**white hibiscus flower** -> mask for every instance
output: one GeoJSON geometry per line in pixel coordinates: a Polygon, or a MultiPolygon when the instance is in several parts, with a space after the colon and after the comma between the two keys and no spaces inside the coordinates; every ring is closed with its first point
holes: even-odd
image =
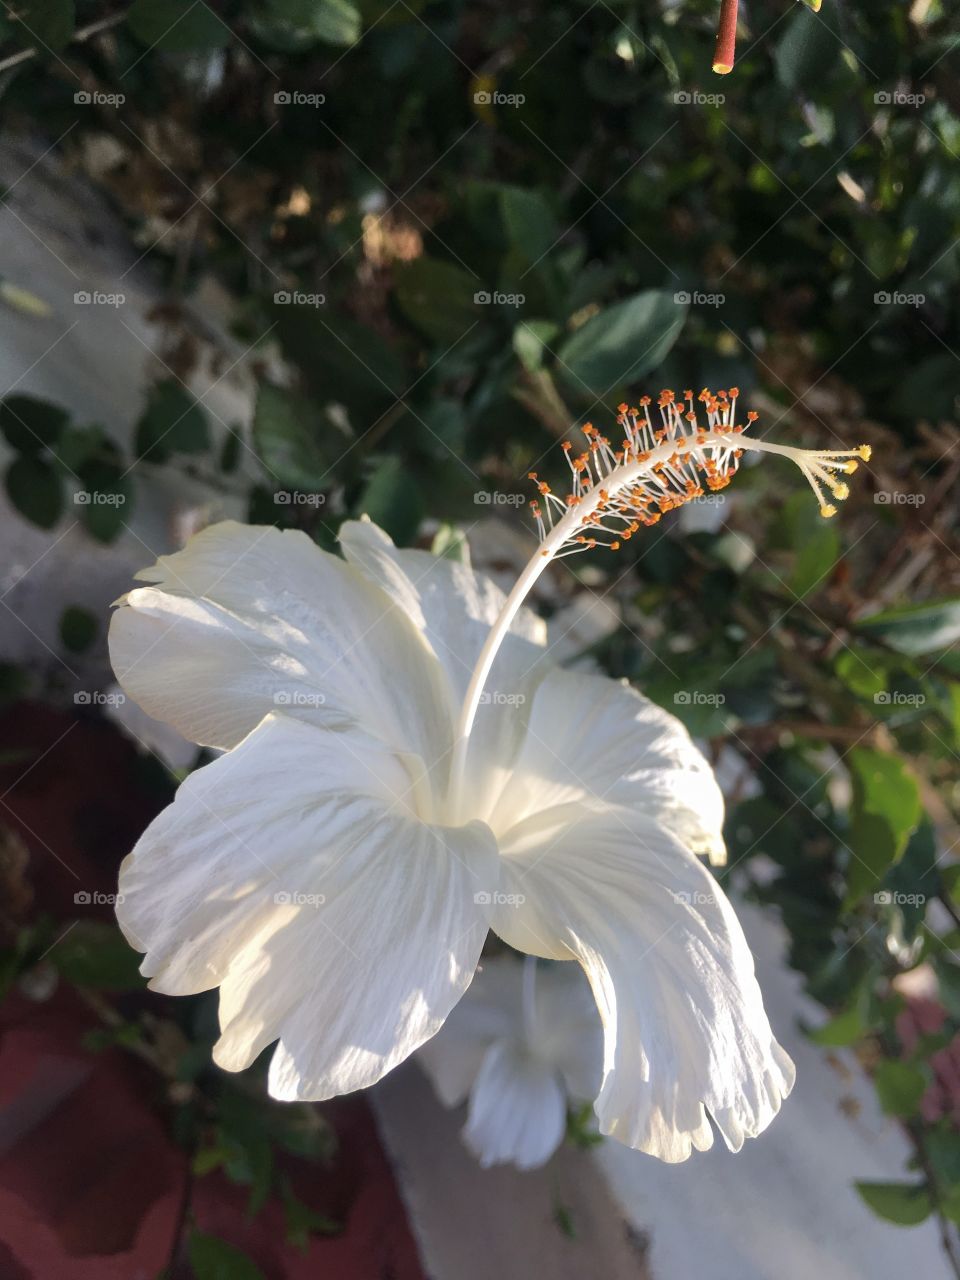
{"type": "Polygon", "coordinates": [[[602,1072],[602,1027],[590,989],[579,965],[567,963],[545,966],[532,957],[500,956],[484,961],[467,992],[435,1037],[425,1043],[417,1055],[444,1106],[454,1107],[470,1099],[463,1138],[485,1168],[497,1163],[513,1163],[522,1170],[539,1167],[549,1159],[565,1137],[568,1105],[591,1101],[599,1091],[602,1072]]]}
{"type": "Polygon", "coordinates": [[[279,1099],[321,1099],[371,1085],[436,1033],[471,982],[489,928],[522,953],[583,965],[604,1026],[603,1082],[595,1105],[601,1132],[672,1162],[713,1144],[709,1114],[731,1150],[766,1128],[793,1083],[793,1064],[771,1035],[744,935],[724,894],[697,855],[722,860],[722,800],[709,769],[679,722],[622,683],[551,668],[542,623],[521,607],[526,592],[552,558],[605,541],[613,545],[697,492],[698,475],[714,488],[727,483],[743,447],[790,455],[811,479],[845,495],[828,468],[853,469],[853,454],[812,454],[743,438],[734,422],[736,398],[708,398],[708,429],[686,424],[673,399],[661,397],[662,430],[623,408],[624,449],[617,454],[591,427],[566,505],[547,492],[542,545],[508,597],[464,564],[399,549],[370,522],[347,523],[340,533],[345,560],[321,550],[303,533],[225,523],[210,527],[142,573],[111,622],[113,667],[127,695],[192,741],[226,753],[185,780],[172,804],[152,822],[121,869],[119,920],[157,990],[182,995],[219,987],[221,1035],[213,1056],[227,1070],[241,1070],[275,1040],[268,1088],[279,1099]]]}

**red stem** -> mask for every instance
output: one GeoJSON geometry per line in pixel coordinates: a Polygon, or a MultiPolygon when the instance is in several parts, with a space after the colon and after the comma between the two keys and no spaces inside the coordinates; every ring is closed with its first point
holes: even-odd
{"type": "Polygon", "coordinates": [[[732,71],[735,60],[735,53],[738,7],[738,0],[722,0],[713,69],[718,74],[727,74],[732,71]]]}

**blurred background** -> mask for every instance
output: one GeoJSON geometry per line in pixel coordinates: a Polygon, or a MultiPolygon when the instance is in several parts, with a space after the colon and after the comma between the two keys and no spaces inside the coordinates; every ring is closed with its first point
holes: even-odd
{"type": "Polygon", "coordinates": [[[960,756],[960,561],[957,520],[960,365],[960,16],[941,0],[742,3],[736,71],[711,74],[718,5],[707,0],[11,0],[0,6],[0,431],[4,482],[0,584],[0,1279],[242,1279],[590,1276],[722,1280],[960,1275],[960,756]],[[824,523],[799,473],[773,460],[630,542],[619,554],[581,555],[543,576],[536,599],[563,657],[626,677],[685,722],[716,766],[728,800],[729,888],[743,914],[773,1024],[799,1066],[799,1086],[768,1133],[735,1158],[716,1150],[675,1168],[601,1142],[575,1117],[567,1146],[540,1172],[480,1171],[414,1061],[366,1095],[312,1108],[269,1103],[260,1067],[233,1078],[211,1067],[216,995],[173,1001],[146,992],[112,915],[118,862],[200,756],[136,709],[113,684],[104,644],[110,606],[142,566],[223,516],[301,528],[332,549],[340,520],[366,511],[401,543],[463,554],[507,584],[533,551],[527,471],[563,483],[562,442],[585,420],[611,431],[618,401],[662,388],[736,385],[768,438],[827,448],[873,446],[838,518],[824,523]]]}

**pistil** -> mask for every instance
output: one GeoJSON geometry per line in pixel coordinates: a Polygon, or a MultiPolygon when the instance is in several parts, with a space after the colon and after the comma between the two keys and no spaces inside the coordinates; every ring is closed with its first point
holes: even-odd
{"type": "MultiPolygon", "coordinates": [[[[471,677],[460,713],[451,769],[451,794],[455,816],[459,806],[470,734],[485,685],[497,653],[521,605],[541,574],[554,559],[603,546],[615,552],[643,526],[655,525],[665,513],[729,485],[745,451],[778,454],[796,463],[817,497],[821,517],[831,518],[837,510],[824,491],[840,502],[850,494],[847,484],[836,473],[849,474],[870,457],[869,445],[840,451],[809,450],[750,438],[736,420],[739,389],[714,393],[705,389],[695,398],[705,408],[706,426],[700,424],[691,389],[678,398],[674,391],[661,391],[653,416],[650,397],[641,398],[637,407],[620,404],[617,421],[625,434],[619,450],[589,422],[582,427],[587,449],[575,455],[571,441],[562,445],[571,473],[571,489],[562,499],[534,473],[530,473],[541,498],[530,505],[540,536],[540,547],[521,573],[490,630],[471,677]]],[[[751,411],[745,417],[748,426],[759,416],[751,411]]]]}

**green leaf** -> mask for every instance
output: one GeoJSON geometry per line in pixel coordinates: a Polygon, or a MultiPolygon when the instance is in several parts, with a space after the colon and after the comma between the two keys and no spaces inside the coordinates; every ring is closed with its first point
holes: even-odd
{"type": "MultiPolygon", "coordinates": [[[[131,948],[117,927],[102,921],[82,920],[71,927],[49,952],[49,960],[63,977],[77,986],[120,991],[143,989],[146,980],[138,973],[142,957],[131,948]]],[[[74,894],[78,912],[90,910],[92,894],[82,890],[74,894]]]]}
{"type": "Polygon", "coordinates": [[[247,1255],[228,1243],[210,1234],[194,1231],[190,1237],[188,1247],[189,1262],[194,1274],[194,1280],[265,1280],[264,1273],[247,1255]]]}
{"type": "Polygon", "coordinates": [[[429,0],[404,0],[404,4],[399,5],[393,0],[358,0],[358,7],[365,22],[370,26],[377,25],[378,31],[407,23],[415,23],[418,15],[424,10],[429,0]]]}
{"type": "Polygon", "coordinates": [[[859,621],[857,629],[881,639],[896,651],[911,657],[920,656],[950,647],[960,639],[960,598],[953,598],[901,607],[874,614],[859,621]]]}
{"type": "Polygon", "coordinates": [[[942,712],[951,728],[955,748],[960,747],[960,682],[953,680],[945,683],[939,694],[939,702],[942,712]]]}
{"type": "Polygon", "coordinates": [[[597,1130],[596,1116],[592,1104],[586,1103],[579,1106],[568,1108],[565,1139],[579,1149],[587,1150],[600,1145],[603,1141],[603,1136],[597,1130]]]}
{"type": "Polygon", "coordinates": [[[99,628],[95,615],[88,610],[78,606],[71,605],[66,608],[61,616],[60,625],[60,638],[64,646],[73,653],[82,653],[89,649],[95,640],[99,628]]]}
{"type": "Polygon", "coordinates": [[[875,654],[864,648],[845,648],[837,656],[834,663],[835,673],[845,686],[859,697],[872,700],[876,695],[885,691],[887,686],[887,673],[882,660],[878,660],[875,654]]]}
{"type": "Polygon", "coordinates": [[[807,1031],[808,1039],[817,1044],[826,1047],[840,1047],[852,1045],[858,1041],[867,1029],[865,1021],[859,1008],[855,1005],[850,1008],[837,1014],[821,1027],[807,1031]]]}
{"type": "MultiPolygon", "coordinates": [[[[361,16],[356,6],[346,0],[295,0],[294,7],[309,15],[311,28],[320,39],[328,43],[340,46],[347,46],[357,42],[361,33],[361,16]]],[[[289,7],[291,0],[284,0],[284,4],[289,7]]]]}
{"type": "Polygon", "coordinates": [[[134,0],[127,16],[129,27],[140,42],[152,49],[176,53],[211,51],[225,46],[231,38],[230,28],[223,22],[204,0],[134,0]]]}
{"type": "Polygon", "coordinates": [[[887,1114],[903,1118],[908,1118],[915,1115],[927,1087],[926,1077],[919,1068],[908,1063],[896,1061],[884,1061],[878,1066],[874,1075],[874,1081],[882,1108],[887,1114]]]}
{"type": "Polygon", "coordinates": [[[853,747],[846,758],[853,785],[849,842],[852,853],[848,870],[848,893],[846,905],[851,906],[869,889],[876,885],[888,869],[902,856],[910,836],[921,818],[921,804],[918,784],[901,759],[896,756],[865,747],[853,747]]]}
{"type": "Polygon", "coordinates": [[[240,426],[235,426],[228,430],[223,440],[220,456],[220,469],[226,474],[231,474],[236,470],[239,463],[242,439],[240,426]]]}
{"type": "Polygon", "coordinates": [[[937,1182],[943,1187],[952,1188],[955,1194],[960,1188],[960,1135],[954,1130],[938,1128],[926,1130],[925,1138],[927,1154],[937,1182]]]}
{"type": "Polygon", "coordinates": [[[13,449],[22,454],[34,454],[47,447],[53,447],[69,422],[69,415],[64,409],[47,401],[26,395],[15,394],[4,398],[0,405],[0,431],[13,449]]]}
{"type": "Polygon", "coordinates": [[[896,383],[890,407],[905,416],[913,412],[916,404],[921,403],[932,419],[953,417],[956,413],[958,393],[956,370],[956,361],[952,353],[941,351],[912,365],[896,383]]]}
{"type": "Polygon", "coordinates": [[[415,537],[424,513],[423,500],[418,486],[398,456],[390,456],[381,461],[370,478],[361,495],[357,505],[358,513],[365,515],[386,530],[399,545],[407,545],[415,537]]]}
{"type": "Polygon", "coordinates": [[[287,1241],[302,1251],[307,1251],[311,1237],[317,1235],[326,1236],[337,1235],[343,1231],[343,1224],[330,1216],[312,1209],[297,1198],[290,1187],[289,1181],[285,1179],[281,1187],[287,1241]]]}
{"type": "Polygon", "coordinates": [[[404,394],[409,381],[403,364],[395,351],[377,332],[332,309],[277,305],[272,312],[284,353],[299,369],[316,404],[338,403],[345,405],[352,420],[369,419],[404,394]]]}
{"type": "Polygon", "coordinates": [[[42,458],[29,456],[20,456],[11,463],[5,475],[5,484],[8,497],[16,509],[30,522],[42,528],[51,529],[61,517],[64,506],[63,488],[60,476],[51,464],[42,458]]]}
{"type": "Polygon", "coordinates": [[[120,463],[103,459],[91,459],[81,464],[80,477],[84,488],[74,495],[81,522],[86,530],[98,541],[108,543],[113,540],[130,517],[130,505],[133,493],[132,482],[120,463]]]}
{"type": "Polygon", "coordinates": [[[674,295],[665,291],[650,290],[638,294],[601,311],[569,337],[559,352],[558,373],[576,390],[606,397],[613,389],[631,384],[659,365],[676,341],[686,322],[687,307],[674,301],[674,295]]]}
{"type": "Polygon", "coordinates": [[[911,942],[925,918],[927,901],[935,897],[940,888],[941,878],[937,865],[936,840],[932,824],[925,815],[910,837],[903,855],[884,879],[884,888],[893,891],[896,914],[891,923],[891,930],[900,932],[905,942],[911,942]]]}
{"type": "Polygon", "coordinates": [[[492,308],[477,299],[484,296],[483,286],[475,277],[457,265],[443,260],[422,256],[397,269],[395,291],[397,304],[410,321],[427,337],[451,347],[481,320],[485,319],[492,308]]]}
{"type": "Polygon", "coordinates": [[[806,9],[793,17],[776,49],[775,60],[778,79],[788,90],[795,90],[815,82],[821,83],[834,62],[842,45],[827,24],[827,14],[821,15],[806,9]]]}
{"type": "Polygon", "coordinates": [[[116,447],[101,426],[93,424],[80,427],[66,425],[56,443],[56,460],[67,470],[79,476],[84,463],[95,457],[116,455],[116,447]]]}
{"type": "Polygon", "coordinates": [[[147,405],[136,427],[135,446],[140,459],[158,463],[166,461],[173,453],[196,453],[206,450],[210,443],[206,417],[197,400],[183,388],[176,379],[168,378],[154,385],[150,392],[147,405]]]}
{"type": "Polygon", "coordinates": [[[775,518],[774,533],[778,540],[782,539],[795,553],[800,553],[807,541],[821,529],[825,527],[823,519],[819,515],[815,505],[809,501],[809,492],[805,489],[795,489],[781,505],[775,518]]]}
{"type": "Polygon", "coordinates": [[[864,1201],[877,1216],[900,1225],[917,1225],[925,1220],[933,1210],[928,1189],[924,1183],[866,1182],[855,1182],[855,1186],[864,1201]]]}
{"type": "Polygon", "coordinates": [[[511,246],[516,249],[527,263],[534,264],[549,252],[558,239],[558,229],[550,206],[539,192],[505,184],[500,187],[500,201],[503,220],[508,240],[511,246]]]}
{"type": "Polygon", "coordinates": [[[265,1115],[269,1135],[283,1150],[308,1160],[327,1161],[335,1154],[337,1147],[337,1138],[328,1121],[310,1104],[284,1104],[280,1106],[270,1106],[265,1115]]]}
{"type": "Polygon", "coordinates": [[[960,864],[956,864],[943,868],[940,874],[943,887],[945,891],[955,903],[960,903],[960,864]]]}
{"type": "Polygon", "coordinates": [[[0,661],[0,709],[17,701],[26,694],[29,684],[29,679],[24,669],[12,663],[0,661]]]}
{"type": "Polygon", "coordinates": [[[941,1002],[951,1015],[956,1018],[960,1016],[960,966],[952,964],[943,957],[939,957],[935,967],[938,981],[938,990],[941,1002]]]}
{"type": "Polygon", "coordinates": [[[412,410],[405,421],[398,422],[397,433],[403,432],[404,439],[410,432],[410,437],[416,441],[416,448],[442,461],[463,458],[468,424],[462,400],[456,398],[437,395],[423,407],[423,411],[413,415],[412,410]]]}
{"type": "Polygon", "coordinates": [[[439,528],[434,536],[431,546],[431,554],[439,557],[453,560],[459,563],[469,563],[469,546],[466,535],[462,530],[453,525],[444,523],[439,528]]]}
{"type": "Polygon", "coordinates": [[[553,322],[545,320],[520,321],[514,330],[512,339],[514,351],[527,371],[533,373],[541,368],[547,346],[556,336],[559,331],[558,326],[553,322]]]}
{"type": "Polygon", "coordinates": [[[305,492],[321,498],[319,491],[331,481],[330,468],[322,442],[325,432],[331,431],[314,405],[287,390],[265,382],[260,384],[257,395],[252,432],[254,446],[267,472],[278,484],[296,492],[305,492]]]}
{"type": "Polygon", "coordinates": [[[10,24],[21,43],[27,47],[36,47],[41,57],[61,52],[72,38],[76,23],[74,0],[19,0],[9,8],[15,13],[16,20],[10,24]]]}
{"type": "Polygon", "coordinates": [[[362,27],[362,16],[356,5],[349,0],[269,0],[250,17],[257,35],[273,48],[286,53],[297,53],[321,41],[338,46],[350,46],[359,39],[362,27]]]}
{"type": "Polygon", "coordinates": [[[818,587],[824,585],[837,563],[841,549],[840,537],[835,527],[828,524],[820,527],[803,543],[795,562],[789,585],[798,598],[802,598],[818,587]]]}
{"type": "Polygon", "coordinates": [[[572,1208],[556,1199],[553,1209],[552,1218],[559,1231],[569,1240],[577,1240],[577,1235],[576,1225],[572,1208]]]}

